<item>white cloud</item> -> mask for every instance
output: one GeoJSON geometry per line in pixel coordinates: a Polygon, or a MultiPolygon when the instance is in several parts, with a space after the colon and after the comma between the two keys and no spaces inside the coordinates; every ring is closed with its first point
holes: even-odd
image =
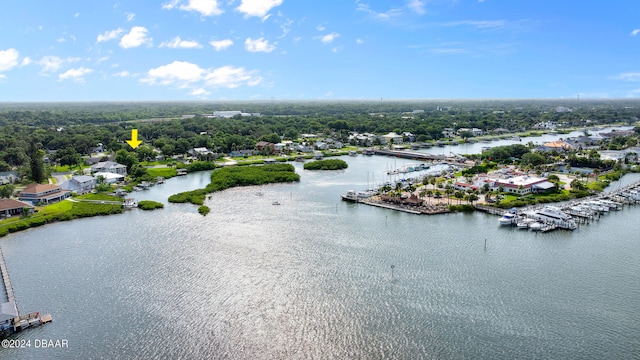
{"type": "Polygon", "coordinates": [[[225,49],[233,45],[233,41],[230,39],[225,39],[223,40],[213,40],[209,42],[210,45],[214,47],[216,51],[220,51],[225,49]]]}
{"type": "Polygon", "coordinates": [[[629,81],[640,81],[640,72],[635,72],[637,73],[624,73],[620,74],[613,78],[620,80],[629,81]]]}
{"type": "Polygon", "coordinates": [[[177,8],[184,11],[194,11],[199,13],[204,16],[213,16],[222,14],[223,10],[220,8],[217,0],[189,0],[185,1],[177,0],[173,0],[168,3],[163,4],[162,9],[170,9],[177,8]]]}
{"type": "Polygon", "coordinates": [[[251,52],[269,52],[273,51],[276,47],[268,42],[268,40],[266,40],[261,37],[262,38],[259,38],[254,40],[248,37],[245,41],[245,49],[251,52]]]}
{"type": "Polygon", "coordinates": [[[385,12],[377,12],[373,10],[372,11],[368,4],[358,3],[357,10],[365,13],[375,20],[382,21],[386,21],[394,19],[399,17],[403,15],[402,9],[391,9],[385,12]]]}
{"type": "Polygon", "coordinates": [[[364,42],[364,40],[360,38],[357,38],[356,41],[357,44],[363,44],[364,42]]]}
{"type": "Polygon", "coordinates": [[[206,96],[210,95],[210,92],[202,88],[198,88],[193,90],[190,92],[190,95],[199,96],[206,96]]]}
{"type": "Polygon", "coordinates": [[[180,89],[189,89],[191,95],[200,96],[204,96],[209,94],[208,89],[221,88],[236,88],[240,86],[255,86],[260,84],[264,80],[254,71],[249,71],[242,67],[226,66],[213,69],[204,69],[193,63],[178,61],[149,70],[146,77],[140,81],[150,85],[158,85],[173,86],[180,89]]]}
{"type": "Polygon", "coordinates": [[[634,29],[630,34],[631,36],[635,36],[639,34],[640,34],[640,29],[634,29]]]}
{"type": "Polygon", "coordinates": [[[420,0],[409,0],[407,5],[410,9],[416,13],[421,14],[422,14],[426,13],[424,1],[420,0]]]}
{"type": "Polygon", "coordinates": [[[282,4],[284,0],[242,0],[240,5],[235,9],[238,11],[245,14],[245,17],[251,17],[251,16],[263,18],[273,8],[282,4]]]}
{"type": "Polygon", "coordinates": [[[289,19],[288,18],[285,22],[280,25],[281,30],[282,28],[282,34],[277,38],[282,38],[286,37],[291,30],[291,27],[293,23],[293,20],[289,19]]]}
{"type": "Polygon", "coordinates": [[[97,35],[97,43],[110,40],[117,38],[123,31],[124,33],[124,29],[120,28],[117,29],[108,31],[107,31],[102,34],[97,35]]]}
{"type": "Polygon", "coordinates": [[[259,84],[263,81],[262,77],[255,75],[255,71],[246,71],[243,67],[223,66],[208,73],[206,77],[206,83],[208,86],[215,87],[236,88],[244,84],[248,86],[255,86],[259,84]]]}
{"type": "Polygon", "coordinates": [[[114,73],[113,76],[120,77],[128,77],[133,75],[128,71],[120,71],[122,72],[114,73]]]}
{"type": "Polygon", "coordinates": [[[19,54],[17,50],[13,48],[10,48],[6,50],[0,50],[0,71],[4,71],[9,70],[19,64],[18,63],[19,54]]]}
{"type": "Polygon", "coordinates": [[[504,20],[481,20],[477,21],[473,20],[463,20],[461,21],[456,21],[445,23],[442,25],[451,27],[456,26],[461,26],[465,25],[475,27],[480,29],[497,28],[506,26],[507,22],[504,20]]]}
{"type": "Polygon", "coordinates": [[[79,17],[80,14],[79,13],[75,13],[74,15],[74,19],[75,18],[79,17]]]}
{"type": "Polygon", "coordinates": [[[129,33],[125,34],[120,40],[119,45],[123,48],[131,48],[138,47],[144,44],[151,44],[153,38],[147,37],[148,30],[144,27],[138,26],[134,26],[129,33]]]}
{"type": "Polygon", "coordinates": [[[135,17],[135,13],[131,13],[127,12],[125,13],[126,17],[126,18],[128,22],[133,20],[135,17]]]}
{"type": "Polygon", "coordinates": [[[68,79],[80,82],[84,82],[84,76],[93,72],[93,71],[94,70],[82,67],[80,68],[74,69],[70,69],[63,73],[58,76],[59,81],[65,80],[68,79]]]}
{"type": "Polygon", "coordinates": [[[316,31],[317,30],[321,32],[325,30],[326,29],[325,26],[321,25],[319,25],[316,27],[316,31]]]}
{"type": "Polygon", "coordinates": [[[55,56],[44,56],[37,62],[42,68],[42,72],[46,73],[47,72],[54,72],[58,70],[64,63],[70,63],[77,62],[81,60],[80,58],[69,58],[63,59],[59,57],[55,56]]]}
{"type": "Polygon", "coordinates": [[[202,48],[202,45],[195,41],[182,40],[179,36],[176,36],[175,38],[168,42],[164,42],[159,45],[160,47],[179,48],[202,48]]]}
{"type": "Polygon", "coordinates": [[[146,83],[153,84],[159,83],[166,85],[177,83],[188,83],[202,80],[202,77],[205,71],[197,65],[192,63],[180,61],[174,61],[173,63],[165,65],[149,70],[146,78],[141,80],[146,83]]]}
{"type": "Polygon", "coordinates": [[[320,37],[320,41],[324,44],[328,44],[333,42],[336,38],[340,36],[338,33],[332,32],[332,33],[324,35],[320,37]]]}
{"type": "Polygon", "coordinates": [[[462,48],[434,48],[429,50],[435,54],[458,54],[467,53],[468,51],[462,48]]]}
{"type": "Polygon", "coordinates": [[[32,63],[32,59],[30,57],[27,57],[23,58],[23,59],[20,65],[21,66],[26,66],[32,63]]]}

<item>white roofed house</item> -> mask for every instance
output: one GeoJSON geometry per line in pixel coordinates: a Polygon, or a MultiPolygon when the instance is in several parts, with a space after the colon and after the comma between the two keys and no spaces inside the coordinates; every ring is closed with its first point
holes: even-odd
{"type": "Polygon", "coordinates": [[[112,161],[106,161],[104,162],[99,162],[91,166],[91,173],[103,173],[103,172],[116,174],[123,175],[123,176],[127,175],[127,170],[126,166],[112,161]]]}
{"type": "Polygon", "coordinates": [[[387,134],[382,136],[383,141],[386,145],[386,143],[391,143],[398,144],[403,143],[403,136],[398,134],[394,132],[391,132],[387,134]]]}
{"type": "Polygon", "coordinates": [[[91,176],[84,175],[80,176],[75,176],[64,182],[60,184],[63,190],[68,190],[74,192],[78,194],[82,194],[90,192],[95,188],[96,184],[96,179],[91,176]]]}
{"type": "Polygon", "coordinates": [[[543,177],[538,177],[526,175],[511,177],[504,179],[492,179],[493,181],[490,185],[493,190],[503,187],[503,191],[518,194],[537,193],[544,192],[555,189],[555,184],[549,182],[547,178],[543,177]]]}
{"type": "Polygon", "coordinates": [[[104,183],[111,184],[121,181],[124,181],[125,177],[125,175],[107,172],[99,172],[92,175],[97,179],[101,177],[102,177],[104,183]]]}

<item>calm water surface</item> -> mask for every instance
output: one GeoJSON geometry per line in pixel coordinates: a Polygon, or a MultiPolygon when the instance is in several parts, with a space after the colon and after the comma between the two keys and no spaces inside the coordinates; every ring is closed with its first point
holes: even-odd
{"type": "MultiPolygon", "coordinates": [[[[572,232],[560,231],[544,234],[498,227],[497,217],[480,213],[419,216],[339,201],[339,195],[350,189],[362,190],[373,180],[383,182],[385,170],[411,163],[398,158],[344,157],[350,168],[337,172],[310,172],[295,164],[302,178],[300,183],[233,189],[214,194],[206,201],[212,212],[204,218],[193,205],[166,203],[171,193],[205,186],[209,179],[207,172],[174,179],[135,196],[165,202],[165,209],[148,212],[133,209],[124,214],[47,225],[0,239],[20,310],[52,313],[54,323],[18,334],[20,339],[67,339],[69,349],[0,349],[0,358],[100,358],[359,359],[476,359],[480,358],[583,359],[629,359],[640,358],[640,206],[603,216],[599,221],[572,232]]],[[[625,182],[639,179],[630,175],[625,182]]]]}

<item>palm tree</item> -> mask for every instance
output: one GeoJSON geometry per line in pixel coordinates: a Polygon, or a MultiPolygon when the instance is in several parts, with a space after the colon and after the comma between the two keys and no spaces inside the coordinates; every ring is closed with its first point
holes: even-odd
{"type": "Polygon", "coordinates": [[[427,193],[426,189],[423,187],[419,193],[419,197],[422,198],[424,198],[427,193]]]}
{"type": "Polygon", "coordinates": [[[449,185],[447,185],[445,189],[445,194],[447,194],[448,203],[450,203],[451,197],[451,193],[452,195],[454,193],[454,189],[449,185]]]}

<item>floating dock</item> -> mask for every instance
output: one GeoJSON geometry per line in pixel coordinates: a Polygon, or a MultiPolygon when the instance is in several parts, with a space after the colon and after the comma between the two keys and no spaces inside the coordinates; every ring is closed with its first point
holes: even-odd
{"type": "Polygon", "coordinates": [[[3,254],[0,246],[0,270],[2,274],[3,283],[7,299],[7,303],[0,303],[0,337],[6,337],[16,332],[19,332],[27,328],[41,325],[52,321],[51,314],[40,315],[40,312],[34,312],[21,315],[19,312],[3,254]]]}

